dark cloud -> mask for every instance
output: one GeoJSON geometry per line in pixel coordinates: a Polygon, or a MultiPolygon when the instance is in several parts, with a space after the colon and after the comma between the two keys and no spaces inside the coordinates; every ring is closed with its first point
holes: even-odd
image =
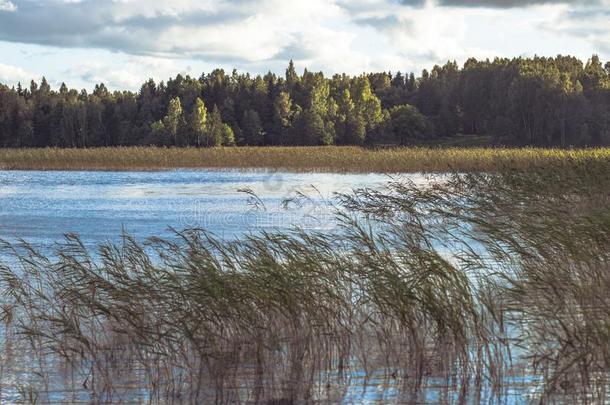
{"type": "Polygon", "coordinates": [[[414,24],[412,20],[405,18],[400,18],[394,15],[390,15],[382,17],[374,17],[358,18],[353,21],[356,23],[362,25],[366,25],[374,28],[379,31],[384,31],[388,32],[394,30],[399,30],[407,34],[414,34],[414,24]]]}
{"type": "Polygon", "coordinates": [[[382,12],[389,6],[404,6],[414,8],[418,8],[425,5],[427,0],[390,0],[374,2],[363,0],[337,0],[337,4],[343,9],[353,16],[358,16],[369,13],[382,12]]]}
{"type": "Polygon", "coordinates": [[[393,2],[401,4],[405,6],[418,7],[422,6],[426,4],[426,0],[392,0],[393,2]]]}
{"type": "Polygon", "coordinates": [[[302,41],[295,41],[289,45],[285,47],[279,52],[274,55],[271,59],[284,64],[286,60],[303,60],[314,59],[317,54],[306,46],[302,41]]]}
{"type": "MultiPolygon", "coordinates": [[[[233,8],[212,12],[196,9],[181,13],[128,13],[120,9],[121,2],[102,2],[87,0],[79,2],[19,0],[13,0],[15,11],[9,12],[0,12],[0,40],[6,41],[63,47],[94,47],[140,55],[174,54],[179,57],[186,50],[177,45],[166,48],[161,48],[168,43],[162,40],[163,31],[176,27],[184,29],[236,23],[246,18],[251,7],[251,0],[233,0],[233,8]]],[[[141,7],[149,7],[146,3],[141,7]]]]}

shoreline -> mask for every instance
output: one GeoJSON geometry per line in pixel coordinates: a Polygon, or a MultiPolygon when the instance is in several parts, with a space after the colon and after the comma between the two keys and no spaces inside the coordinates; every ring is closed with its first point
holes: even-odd
{"type": "Polygon", "coordinates": [[[80,149],[43,148],[35,149],[0,149],[0,170],[9,171],[159,171],[188,169],[305,172],[352,173],[434,173],[459,171],[466,172],[494,171],[502,169],[524,170],[575,161],[610,163],[610,148],[572,149],[518,148],[453,148],[403,147],[384,149],[372,149],[349,146],[327,146],[293,147],[278,146],[272,147],[169,148],[157,147],[107,147],[80,149]]]}

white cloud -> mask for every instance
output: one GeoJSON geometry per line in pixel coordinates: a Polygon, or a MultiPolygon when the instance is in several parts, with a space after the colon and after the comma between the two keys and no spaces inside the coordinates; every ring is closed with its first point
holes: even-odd
{"type": "Polygon", "coordinates": [[[121,62],[98,59],[68,69],[64,66],[61,73],[71,75],[86,83],[103,81],[115,88],[135,88],[149,76],[166,78],[184,70],[187,64],[234,68],[260,73],[270,70],[282,72],[288,59],[294,59],[298,66],[330,73],[389,70],[414,71],[453,59],[462,62],[468,57],[516,56],[526,54],[582,53],[597,49],[603,58],[610,56],[610,41],[606,27],[610,0],[478,0],[471,2],[464,0],[193,0],[117,0],[107,1],[83,0],[0,0],[0,4],[12,4],[14,13],[0,13],[0,41],[22,44],[34,44],[72,50],[76,53],[112,51],[121,62]]]}
{"type": "Polygon", "coordinates": [[[19,67],[14,66],[0,63],[0,83],[4,83],[10,85],[14,85],[18,82],[25,83],[30,83],[28,82],[38,76],[23,69],[19,67]]]}
{"type": "Polygon", "coordinates": [[[151,78],[157,81],[165,80],[169,77],[180,73],[184,75],[188,74],[195,75],[189,68],[183,69],[173,61],[169,59],[144,56],[131,56],[118,63],[106,63],[89,61],[71,68],[64,72],[68,77],[78,77],[82,82],[89,83],[104,83],[109,89],[124,89],[137,90],[146,79],[151,78]]]}
{"type": "Polygon", "coordinates": [[[0,11],[4,11],[13,12],[17,10],[17,8],[14,3],[13,3],[9,0],[0,0],[0,11]]]}
{"type": "Polygon", "coordinates": [[[542,28],[561,37],[574,37],[583,39],[592,44],[597,51],[603,53],[607,56],[610,55],[610,0],[601,0],[595,6],[574,8],[566,7],[555,19],[541,24],[542,28]]]}

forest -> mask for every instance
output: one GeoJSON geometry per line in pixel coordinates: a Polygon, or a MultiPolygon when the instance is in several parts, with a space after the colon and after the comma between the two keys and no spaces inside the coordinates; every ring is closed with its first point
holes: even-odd
{"type": "Polygon", "coordinates": [[[353,76],[337,74],[327,78],[322,72],[305,71],[300,75],[291,60],[283,78],[271,72],[255,76],[234,70],[230,75],[220,68],[198,78],[179,75],[165,82],[155,83],[151,78],[137,91],[111,91],[103,84],[98,84],[91,93],[68,88],[64,83],[55,91],[45,78],[26,87],[19,83],[16,88],[0,84],[0,147],[59,147],[74,148],[145,145],[169,146],[292,145],[412,145],[424,142],[433,145],[461,135],[478,135],[488,137],[490,145],[579,147],[610,145],[610,62],[603,63],[595,54],[585,63],[574,56],[556,56],[485,60],[468,59],[461,68],[454,61],[422,71],[421,75],[384,72],[353,76]]]}

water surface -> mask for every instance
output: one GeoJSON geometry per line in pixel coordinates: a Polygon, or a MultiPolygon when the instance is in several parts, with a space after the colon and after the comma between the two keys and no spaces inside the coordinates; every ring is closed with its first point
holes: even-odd
{"type": "Polygon", "coordinates": [[[381,187],[388,182],[389,176],[380,174],[292,173],[264,171],[173,170],[152,172],[31,171],[0,171],[0,238],[11,240],[22,237],[39,248],[47,248],[67,233],[78,233],[88,246],[109,240],[117,240],[123,230],[140,238],[169,235],[169,226],[179,230],[190,227],[202,227],[223,238],[233,238],[251,231],[289,228],[296,225],[311,229],[325,229],[333,226],[332,211],[328,204],[336,192],[347,192],[356,187],[381,187]],[[284,209],[282,202],[299,191],[310,197],[284,209]],[[248,190],[258,197],[260,202],[243,191],[248,190]]]}
{"type": "MultiPolygon", "coordinates": [[[[152,172],[24,171],[0,171],[0,238],[12,241],[21,237],[43,251],[49,249],[67,233],[78,233],[86,245],[93,247],[104,241],[119,241],[123,230],[141,240],[151,236],[171,236],[170,227],[178,230],[194,227],[204,228],[221,238],[232,239],[250,232],[279,229],[283,230],[299,226],[307,229],[330,230],[336,225],[332,203],[335,193],[344,193],[360,187],[383,188],[390,180],[390,176],[379,174],[291,173],[283,172],[222,170],[173,170],[152,172]],[[283,202],[299,194],[308,196],[285,207],[283,202]]],[[[345,394],[345,403],[399,403],[396,393],[380,380],[360,381],[358,372],[351,375],[353,384],[345,394]]],[[[3,401],[15,401],[22,397],[17,387],[24,383],[35,384],[37,379],[27,365],[22,365],[4,374],[2,383],[5,387],[0,397],[3,401]]],[[[59,373],[51,383],[51,398],[60,402],[66,399],[59,373]]],[[[501,403],[525,403],[522,390],[516,390],[514,394],[507,394],[501,403]]],[[[436,390],[432,387],[425,397],[427,401],[438,402],[436,390]]],[[[423,175],[405,175],[419,184],[428,180],[423,175]]]]}

